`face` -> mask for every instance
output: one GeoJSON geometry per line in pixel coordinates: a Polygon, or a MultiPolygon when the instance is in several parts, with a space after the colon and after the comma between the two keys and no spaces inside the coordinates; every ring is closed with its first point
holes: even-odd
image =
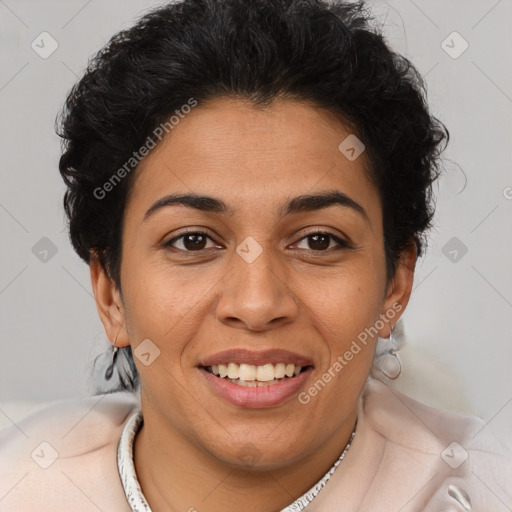
{"type": "Polygon", "coordinates": [[[90,266],[101,315],[111,340],[119,332],[117,345],[131,345],[141,379],[143,411],[169,433],[228,464],[243,465],[249,461],[263,468],[275,468],[305,458],[354,423],[358,399],[372,365],[376,330],[385,338],[407,303],[412,281],[412,268],[399,267],[394,280],[387,283],[380,197],[367,172],[365,154],[350,162],[337,147],[352,132],[330,113],[298,102],[280,100],[262,110],[243,100],[216,99],[194,108],[140,164],[125,211],[122,236],[121,295],[97,265],[90,266]]]}

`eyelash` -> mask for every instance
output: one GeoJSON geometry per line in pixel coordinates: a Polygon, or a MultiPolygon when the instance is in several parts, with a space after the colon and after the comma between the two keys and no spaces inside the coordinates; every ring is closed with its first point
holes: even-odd
{"type": "MultiPolygon", "coordinates": [[[[175,242],[191,234],[204,236],[213,241],[213,239],[204,231],[191,230],[182,233],[168,241],[163,245],[167,248],[175,249],[180,252],[189,253],[200,253],[208,249],[202,249],[194,251],[183,249],[177,249],[172,246],[175,242]]],[[[338,250],[347,249],[351,249],[352,247],[348,242],[329,232],[318,230],[309,233],[298,240],[298,243],[312,236],[319,235],[328,236],[337,243],[340,247],[338,250]]],[[[301,249],[313,253],[328,253],[332,252],[332,249],[317,250],[311,249],[301,249]]]]}

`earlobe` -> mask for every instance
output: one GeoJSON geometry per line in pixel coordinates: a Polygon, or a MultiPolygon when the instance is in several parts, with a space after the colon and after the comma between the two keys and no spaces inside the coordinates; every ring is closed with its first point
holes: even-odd
{"type": "Polygon", "coordinates": [[[125,326],[125,317],[120,294],[114,282],[108,275],[102,265],[99,258],[95,253],[91,253],[91,257],[89,262],[91,282],[98,312],[108,337],[111,342],[116,341],[116,346],[120,347],[129,346],[129,341],[125,326]]]}
{"type": "Polygon", "coordinates": [[[411,295],[414,278],[414,273],[417,257],[417,250],[415,242],[410,242],[402,252],[394,277],[389,285],[381,316],[389,320],[379,332],[379,336],[383,338],[389,338],[391,329],[396,323],[406,308],[411,295]]]}

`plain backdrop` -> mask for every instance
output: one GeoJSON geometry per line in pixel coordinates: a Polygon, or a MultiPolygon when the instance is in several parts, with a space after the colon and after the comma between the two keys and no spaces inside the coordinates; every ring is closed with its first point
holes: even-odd
{"type": "MultiPolygon", "coordinates": [[[[495,426],[505,424],[512,411],[512,269],[512,175],[511,171],[512,133],[512,2],[508,0],[400,0],[370,3],[393,48],[407,55],[426,78],[430,108],[449,128],[452,140],[445,154],[446,173],[439,183],[436,220],[426,257],[419,261],[412,298],[404,317],[410,361],[406,392],[421,399],[424,390],[433,389],[432,405],[450,407],[446,398],[456,394],[460,408],[476,413],[495,426]]],[[[61,143],[55,134],[54,121],[71,86],[77,81],[90,57],[117,31],[128,26],[146,10],[161,3],[148,0],[0,0],[0,221],[2,248],[0,255],[0,403],[16,400],[48,401],[86,395],[91,391],[88,379],[94,357],[110,347],[97,314],[91,291],[88,268],[74,253],[67,238],[62,203],[64,187],[57,167],[61,143]]]]}

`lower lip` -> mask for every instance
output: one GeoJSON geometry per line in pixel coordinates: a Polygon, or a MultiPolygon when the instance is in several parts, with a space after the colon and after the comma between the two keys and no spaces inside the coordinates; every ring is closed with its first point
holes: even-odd
{"type": "Polygon", "coordinates": [[[314,368],[310,367],[297,376],[292,378],[285,378],[279,383],[266,386],[250,387],[246,387],[231,383],[227,380],[214,375],[203,368],[198,368],[213,391],[232,404],[239,407],[252,408],[261,408],[277,406],[298,393],[311,373],[314,368]]]}

